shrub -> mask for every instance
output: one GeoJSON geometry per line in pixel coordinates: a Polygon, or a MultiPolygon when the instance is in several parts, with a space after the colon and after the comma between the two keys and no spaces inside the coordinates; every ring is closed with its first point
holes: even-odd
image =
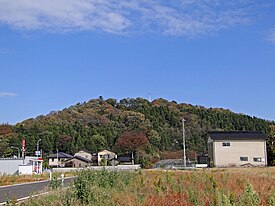
{"type": "Polygon", "coordinates": [[[240,198],[239,205],[244,206],[254,206],[259,205],[259,198],[254,190],[253,185],[249,184],[248,183],[245,187],[245,191],[244,192],[240,198]]]}
{"type": "Polygon", "coordinates": [[[75,195],[77,199],[78,199],[83,203],[88,204],[95,203],[105,205],[103,204],[109,204],[110,194],[114,187],[117,191],[127,187],[126,186],[130,183],[133,176],[131,173],[121,172],[120,173],[116,172],[110,172],[105,170],[101,171],[92,171],[86,170],[80,172],[78,176],[74,182],[75,195]]]}
{"type": "Polygon", "coordinates": [[[61,187],[61,181],[56,178],[58,177],[53,177],[51,181],[50,182],[49,188],[50,187],[52,189],[57,189],[61,187]]]}
{"type": "Polygon", "coordinates": [[[275,206],[275,192],[271,193],[271,194],[268,198],[268,205],[271,206],[275,206]]]}

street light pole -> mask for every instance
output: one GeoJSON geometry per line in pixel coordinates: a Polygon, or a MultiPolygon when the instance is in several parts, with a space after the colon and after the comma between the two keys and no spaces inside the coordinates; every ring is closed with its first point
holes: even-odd
{"type": "Polygon", "coordinates": [[[186,168],[186,158],[185,143],[185,126],[184,122],[185,124],[185,120],[186,119],[182,118],[183,130],[183,148],[184,158],[183,156],[184,160],[184,168],[186,168]]]}
{"type": "Polygon", "coordinates": [[[9,148],[13,148],[18,150],[18,157],[16,158],[20,158],[20,149],[18,147],[12,146],[9,148]]]}
{"type": "MultiPolygon", "coordinates": [[[[39,151],[39,143],[41,140],[40,138],[37,142],[37,151],[39,151]]],[[[38,156],[38,155],[37,154],[37,156],[38,156]]]]}

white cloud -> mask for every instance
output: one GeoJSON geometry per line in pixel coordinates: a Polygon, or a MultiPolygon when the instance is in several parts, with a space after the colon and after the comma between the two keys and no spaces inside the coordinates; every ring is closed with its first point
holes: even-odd
{"type": "Polygon", "coordinates": [[[270,32],[270,35],[269,35],[267,40],[273,42],[271,43],[275,43],[275,30],[274,30],[270,32]]]}
{"type": "Polygon", "coordinates": [[[67,0],[4,0],[0,0],[0,23],[4,24],[16,29],[29,30],[42,30],[57,32],[76,31],[80,30],[95,31],[102,31],[112,33],[152,32],[158,32],[169,35],[190,36],[203,34],[241,24],[247,24],[250,16],[248,10],[251,1],[243,0],[177,0],[173,1],[161,0],[67,0]]]}
{"type": "Polygon", "coordinates": [[[8,92],[0,92],[0,98],[3,97],[11,97],[18,96],[16,93],[8,92]]]}

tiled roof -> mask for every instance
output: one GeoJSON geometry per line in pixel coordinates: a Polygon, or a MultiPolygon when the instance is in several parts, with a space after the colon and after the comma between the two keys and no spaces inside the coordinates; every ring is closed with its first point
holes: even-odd
{"type": "Polygon", "coordinates": [[[261,132],[255,131],[213,131],[208,133],[211,139],[216,140],[267,140],[267,136],[261,132]]]}

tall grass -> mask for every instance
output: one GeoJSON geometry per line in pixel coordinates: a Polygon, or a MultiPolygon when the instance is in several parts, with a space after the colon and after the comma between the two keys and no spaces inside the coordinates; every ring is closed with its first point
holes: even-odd
{"type": "Polygon", "coordinates": [[[40,198],[35,198],[23,204],[26,205],[49,205],[49,198],[51,201],[50,205],[64,205],[68,206],[81,205],[97,205],[101,206],[110,205],[143,205],[147,206],[162,205],[166,206],[173,205],[185,206],[190,205],[237,206],[275,205],[275,181],[274,177],[262,176],[222,171],[195,171],[191,172],[183,171],[151,171],[127,172],[91,171],[86,170],[79,173],[77,178],[72,186],[66,189],[58,190],[46,197],[40,198]]]}

